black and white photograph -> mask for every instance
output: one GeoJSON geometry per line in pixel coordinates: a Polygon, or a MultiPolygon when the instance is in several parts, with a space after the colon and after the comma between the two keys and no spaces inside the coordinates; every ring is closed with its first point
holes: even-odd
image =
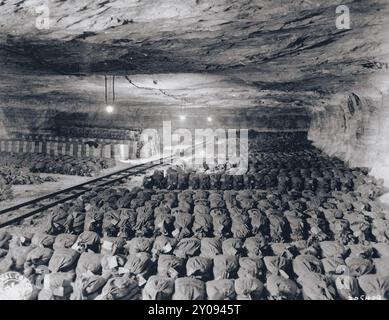
{"type": "Polygon", "coordinates": [[[244,318],[249,306],[255,313],[260,306],[282,300],[351,300],[389,300],[389,0],[0,0],[0,300],[68,300],[71,307],[76,301],[123,300],[135,311],[138,305],[145,319],[178,319],[220,316],[231,319],[244,318]]]}

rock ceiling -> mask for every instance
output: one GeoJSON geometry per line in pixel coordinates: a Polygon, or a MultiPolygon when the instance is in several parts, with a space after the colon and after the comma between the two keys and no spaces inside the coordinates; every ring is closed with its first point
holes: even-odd
{"type": "Polygon", "coordinates": [[[385,0],[194,0],[46,0],[0,0],[0,99],[2,107],[50,108],[75,111],[88,111],[104,103],[104,74],[115,75],[117,103],[120,107],[135,110],[156,110],[190,108],[209,110],[286,110],[291,113],[302,108],[324,105],[334,97],[358,90],[387,90],[389,86],[388,64],[389,60],[389,2],[385,0]],[[346,4],[350,8],[351,30],[336,29],[336,6],[346,4]],[[49,30],[36,28],[36,7],[48,3],[50,22],[49,30]]]}

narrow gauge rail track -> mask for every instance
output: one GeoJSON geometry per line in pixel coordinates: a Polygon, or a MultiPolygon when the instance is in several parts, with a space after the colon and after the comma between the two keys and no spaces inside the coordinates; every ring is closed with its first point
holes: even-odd
{"type": "MultiPolygon", "coordinates": [[[[80,184],[45,195],[4,209],[0,210],[0,228],[15,224],[16,224],[29,217],[33,216],[57,205],[76,198],[85,193],[97,187],[102,187],[114,184],[137,174],[143,173],[150,169],[162,165],[164,160],[173,159],[177,157],[173,155],[170,155],[147,162],[116,171],[109,174],[92,179],[80,184]],[[4,219],[1,217],[8,214],[11,216],[4,219]]],[[[203,144],[199,144],[190,149],[195,150],[203,144]]]]}

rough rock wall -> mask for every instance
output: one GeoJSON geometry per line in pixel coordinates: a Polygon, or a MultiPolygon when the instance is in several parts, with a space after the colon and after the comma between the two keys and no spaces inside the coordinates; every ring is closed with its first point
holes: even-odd
{"type": "Polygon", "coordinates": [[[330,155],[336,156],[346,161],[352,166],[368,167],[372,169],[371,173],[377,177],[385,179],[385,184],[389,186],[389,94],[381,91],[376,94],[365,94],[351,93],[338,99],[335,104],[330,104],[316,111],[312,115],[312,120],[309,132],[309,139],[312,140],[314,145],[330,155]]]}

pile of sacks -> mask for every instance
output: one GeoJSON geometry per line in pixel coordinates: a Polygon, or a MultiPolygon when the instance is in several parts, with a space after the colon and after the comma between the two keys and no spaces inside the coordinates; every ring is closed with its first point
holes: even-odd
{"type": "Polygon", "coordinates": [[[8,200],[13,198],[13,193],[11,184],[7,182],[4,178],[0,176],[0,201],[8,200]]]}
{"type": "Polygon", "coordinates": [[[14,165],[21,168],[28,168],[31,172],[40,173],[65,174],[66,175],[91,176],[97,175],[102,169],[106,169],[114,166],[116,162],[112,159],[91,157],[76,158],[68,155],[55,156],[41,153],[18,153],[0,152],[0,164],[7,165],[14,165]]]}
{"type": "Polygon", "coordinates": [[[157,170],[151,175],[143,177],[143,187],[149,189],[154,188],[158,189],[177,190],[184,190],[189,188],[193,190],[237,190],[252,189],[275,190],[280,193],[286,193],[292,191],[300,192],[305,191],[313,192],[316,194],[326,194],[333,191],[347,192],[352,191],[356,191],[368,196],[372,195],[376,198],[383,193],[383,181],[379,181],[368,175],[368,171],[362,168],[349,169],[341,168],[324,168],[308,169],[304,168],[291,170],[283,168],[268,168],[257,171],[250,171],[246,174],[242,175],[236,175],[225,173],[199,173],[192,170],[183,170],[179,168],[169,168],[165,171],[157,170]]]}
{"type": "Polygon", "coordinates": [[[0,166],[0,176],[4,179],[7,184],[14,185],[27,185],[40,184],[46,182],[51,182],[56,180],[52,177],[48,176],[49,177],[42,177],[37,174],[30,173],[28,169],[24,168],[20,168],[13,166],[0,166]]]}
{"type": "Polygon", "coordinates": [[[345,299],[361,296],[389,298],[389,225],[385,211],[375,203],[373,195],[366,196],[359,192],[335,191],[318,195],[310,191],[299,192],[294,190],[286,193],[265,190],[217,191],[191,190],[176,192],[166,190],[128,189],[119,187],[93,190],[73,201],[51,210],[45,225],[33,235],[11,236],[3,231],[0,236],[0,272],[14,270],[24,273],[36,287],[34,299],[154,299],[186,299],[191,300],[214,299],[345,299]]]}
{"type": "Polygon", "coordinates": [[[248,137],[249,137],[248,146],[249,144],[249,149],[258,152],[274,152],[275,150],[279,151],[288,152],[292,152],[294,151],[308,148],[310,146],[309,141],[307,138],[307,133],[305,132],[257,132],[254,130],[249,130],[248,137]]]}

